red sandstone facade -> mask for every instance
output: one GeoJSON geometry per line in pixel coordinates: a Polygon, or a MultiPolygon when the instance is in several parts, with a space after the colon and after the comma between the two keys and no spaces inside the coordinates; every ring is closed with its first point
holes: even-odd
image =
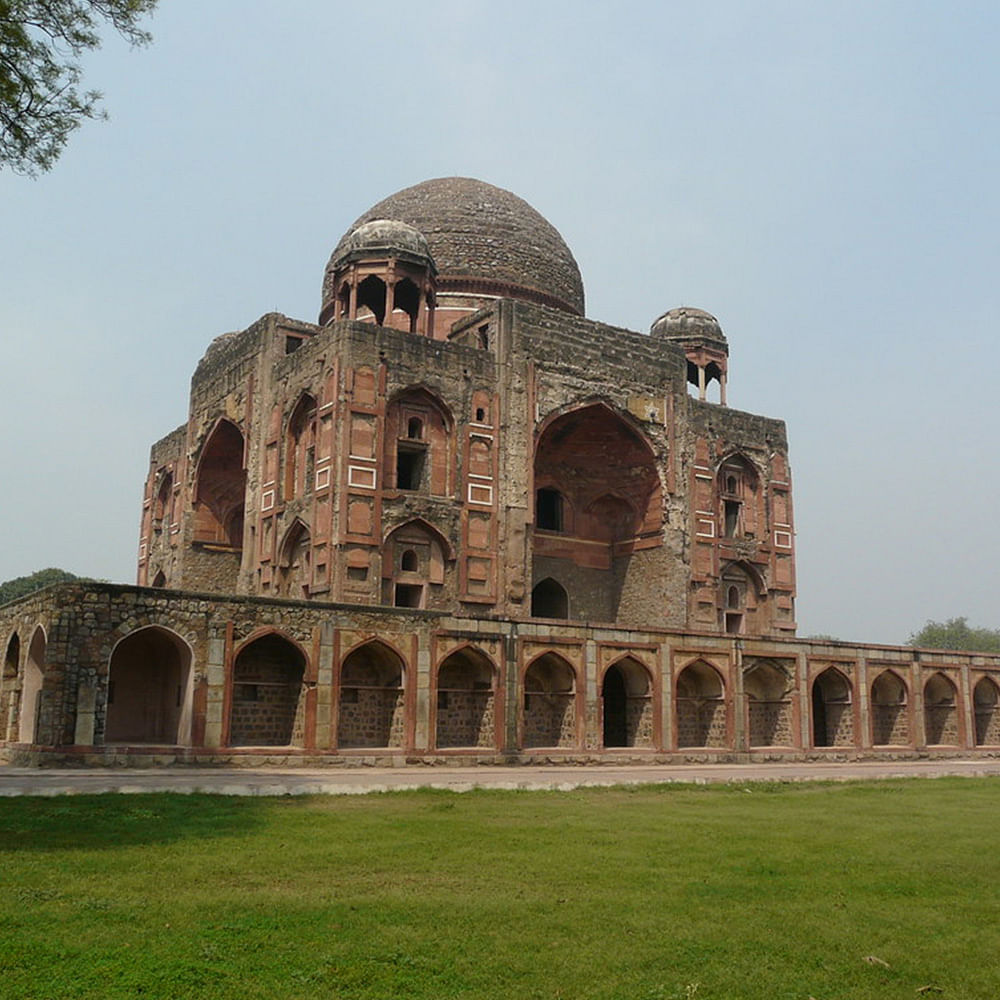
{"type": "Polygon", "coordinates": [[[791,481],[784,424],[727,406],[729,346],[714,316],[688,307],[668,311],[644,335],[584,319],[583,285],[572,255],[552,226],[516,196],[476,181],[445,178],[399,192],[363,215],[342,238],[326,267],[318,325],[272,314],[211,344],[193,376],[187,421],[153,447],[143,506],[137,588],[70,587],[0,608],[0,640],[6,643],[0,734],[18,753],[65,752],[88,757],[152,751],[181,755],[408,759],[445,754],[488,759],[580,758],[624,750],[646,756],[895,752],[1000,747],[1000,658],[797,641],[791,481]]]}

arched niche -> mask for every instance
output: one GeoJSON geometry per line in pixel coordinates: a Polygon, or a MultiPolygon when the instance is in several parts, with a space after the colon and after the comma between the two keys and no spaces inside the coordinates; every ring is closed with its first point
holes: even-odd
{"type": "Polygon", "coordinates": [[[308,527],[300,518],[295,518],[284,535],[278,551],[278,587],[280,595],[297,599],[308,598],[311,582],[311,535],[308,527]]]}
{"type": "Polygon", "coordinates": [[[995,681],[988,677],[982,677],[976,684],[973,690],[973,696],[976,745],[1000,745],[1000,712],[997,707],[1000,703],[1000,689],[995,681]]]}
{"type": "Polygon", "coordinates": [[[383,480],[396,490],[440,496],[450,495],[453,460],[452,433],[454,422],[451,412],[441,399],[423,387],[413,387],[395,395],[390,402],[386,414],[386,448],[383,480]]]}
{"type": "Polygon", "coordinates": [[[303,746],[305,730],[305,677],[306,657],[297,644],[279,633],[268,633],[245,644],[237,653],[233,668],[233,691],[230,718],[230,745],[235,746],[303,746]]]}
{"type": "Polygon", "coordinates": [[[624,657],[609,666],[605,672],[601,687],[602,709],[602,734],[604,747],[652,747],[654,743],[654,727],[652,693],[652,680],[646,667],[633,657],[624,657]]]}
{"type": "Polygon", "coordinates": [[[135,744],[185,745],[190,743],[191,723],[191,650],[187,643],[173,631],[159,626],[148,626],[130,633],[116,644],[109,661],[104,742],[108,743],[135,744]]]}
{"type": "Polygon", "coordinates": [[[811,701],[813,747],[851,746],[854,742],[852,687],[847,677],[835,667],[830,666],[813,680],[811,701]]]}
{"type": "Polygon", "coordinates": [[[728,745],[727,717],[725,699],[725,685],[722,677],[714,667],[701,659],[688,665],[678,674],[676,682],[676,697],[677,743],[679,748],[720,748],[728,745]]]}
{"type": "Polygon", "coordinates": [[[952,680],[943,673],[937,672],[930,676],[924,686],[924,708],[925,738],[928,745],[947,745],[956,746],[961,744],[961,732],[958,705],[957,689],[952,680]]]}
{"type": "Polygon", "coordinates": [[[310,492],[315,471],[316,421],[317,403],[315,397],[307,392],[302,392],[289,417],[285,440],[285,456],[284,495],[286,500],[292,500],[310,492]]]}
{"type": "Polygon", "coordinates": [[[18,718],[18,742],[28,744],[35,743],[38,737],[44,677],[46,666],[47,637],[42,626],[37,625],[32,635],[23,669],[18,718]]]}
{"type": "Polygon", "coordinates": [[[209,543],[236,549],[242,549],[246,479],[244,464],[244,439],[240,430],[229,420],[221,419],[215,426],[203,446],[196,471],[194,496],[195,525],[194,538],[195,542],[209,543]]]}
{"type": "Polygon", "coordinates": [[[761,532],[759,503],[760,491],[760,477],[754,464],[746,457],[737,452],[723,459],[719,466],[716,477],[716,488],[718,500],[719,536],[725,538],[757,538],[761,532]]]}
{"type": "Polygon", "coordinates": [[[496,669],[492,661],[482,651],[469,647],[464,647],[447,656],[438,668],[436,701],[435,744],[438,749],[463,747],[496,748],[496,669]]]}
{"type": "Polygon", "coordinates": [[[910,734],[907,691],[906,685],[900,676],[893,671],[888,669],[881,672],[874,680],[871,687],[871,713],[872,741],[874,745],[908,745],[910,741],[910,734]]]}
{"type": "Polygon", "coordinates": [[[557,581],[551,578],[547,578],[538,582],[534,587],[531,594],[530,611],[532,617],[555,619],[569,619],[569,599],[566,589],[557,581]]]}
{"type": "Polygon", "coordinates": [[[648,441],[638,429],[604,403],[594,403],[575,408],[548,421],[541,430],[535,447],[534,478],[536,489],[536,529],[569,532],[582,540],[616,544],[634,540],[638,535],[660,531],[661,523],[660,501],[661,487],[655,455],[648,441]],[[545,499],[546,491],[561,496],[565,508],[578,512],[574,525],[546,529],[542,526],[553,521],[545,515],[552,502],[545,499]]]}
{"type": "Polygon", "coordinates": [[[168,469],[163,469],[160,475],[153,508],[153,525],[155,530],[162,530],[165,526],[169,531],[169,527],[174,518],[173,504],[174,488],[174,479],[172,474],[168,469]]]}
{"type": "Polygon", "coordinates": [[[744,686],[748,703],[748,732],[750,747],[784,746],[795,745],[794,737],[790,674],[773,661],[761,660],[752,665],[745,673],[744,686]]]}
{"type": "Polygon", "coordinates": [[[345,658],[341,666],[338,713],[338,745],[343,748],[386,748],[402,746],[405,738],[405,665],[399,654],[384,642],[372,640],[352,650],[345,658]]]}
{"type": "Polygon", "coordinates": [[[383,573],[383,603],[397,607],[430,608],[440,604],[447,566],[454,557],[450,545],[442,533],[422,519],[413,519],[394,529],[387,535],[382,551],[383,573]]]}
{"type": "Polygon", "coordinates": [[[576,699],[576,675],[572,667],[564,658],[553,652],[547,652],[535,659],[528,667],[524,675],[523,720],[523,744],[525,748],[571,748],[578,746],[576,699]]]}

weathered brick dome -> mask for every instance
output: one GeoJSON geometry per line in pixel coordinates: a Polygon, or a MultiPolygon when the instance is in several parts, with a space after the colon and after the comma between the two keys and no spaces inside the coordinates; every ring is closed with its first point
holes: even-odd
{"type": "Polygon", "coordinates": [[[725,344],[726,340],[717,317],[708,312],[691,306],[683,306],[669,310],[656,319],[650,329],[651,336],[669,340],[687,340],[693,338],[717,341],[725,344]]]}
{"type": "Polygon", "coordinates": [[[391,251],[409,256],[417,260],[431,261],[432,255],[425,237],[418,229],[401,221],[377,218],[356,227],[343,238],[331,258],[330,264],[331,268],[355,256],[361,256],[379,251],[391,251]]]}
{"type": "Polygon", "coordinates": [[[438,271],[437,292],[476,295],[500,295],[542,303],[578,315],[584,315],[584,290],[579,268],[571,252],[557,230],[527,202],[508,191],[475,179],[455,177],[429,180],[400,191],[377,203],[353,223],[334,250],[330,263],[340,258],[357,227],[373,220],[399,220],[423,233],[438,271]]]}

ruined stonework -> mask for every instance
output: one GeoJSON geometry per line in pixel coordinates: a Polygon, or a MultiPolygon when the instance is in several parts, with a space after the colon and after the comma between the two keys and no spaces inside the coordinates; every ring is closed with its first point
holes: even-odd
{"type": "Polygon", "coordinates": [[[729,342],[715,316],[690,306],[668,309],[643,334],[587,319],[580,269],[555,227],[515,195],[475,180],[448,177],[409,187],[368,209],[337,241],[323,272],[317,324],[273,313],[210,342],[193,375],[186,419],[153,446],[143,497],[136,587],[89,584],[60,586],[0,609],[4,662],[0,692],[0,738],[13,754],[64,753],[89,758],[278,759],[349,761],[598,759],[624,753],[647,759],[711,759],[734,754],[887,753],[1000,747],[1000,658],[802,641],[795,638],[795,560],[791,473],[784,424],[730,407],[729,342]]]}

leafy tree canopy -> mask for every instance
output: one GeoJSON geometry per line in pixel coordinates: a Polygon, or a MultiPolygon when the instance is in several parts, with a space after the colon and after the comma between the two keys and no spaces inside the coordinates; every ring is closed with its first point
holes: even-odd
{"type": "Polygon", "coordinates": [[[73,574],[57,568],[49,568],[37,571],[29,575],[16,578],[0,584],[0,606],[53,584],[80,579],[73,574]]]}
{"type": "Polygon", "coordinates": [[[99,106],[102,95],[96,90],[78,90],[82,74],[79,59],[84,52],[101,47],[100,30],[107,22],[132,45],[146,45],[152,37],[138,26],[142,17],[152,12],[158,0],[0,0],[0,166],[31,176],[50,169],[62,150],[69,136],[85,119],[106,118],[106,114],[99,106]]]}
{"type": "Polygon", "coordinates": [[[949,649],[982,652],[1000,652],[1000,629],[969,627],[966,617],[958,617],[942,622],[928,621],[921,630],[910,636],[908,644],[913,646],[937,649],[949,649]]]}

